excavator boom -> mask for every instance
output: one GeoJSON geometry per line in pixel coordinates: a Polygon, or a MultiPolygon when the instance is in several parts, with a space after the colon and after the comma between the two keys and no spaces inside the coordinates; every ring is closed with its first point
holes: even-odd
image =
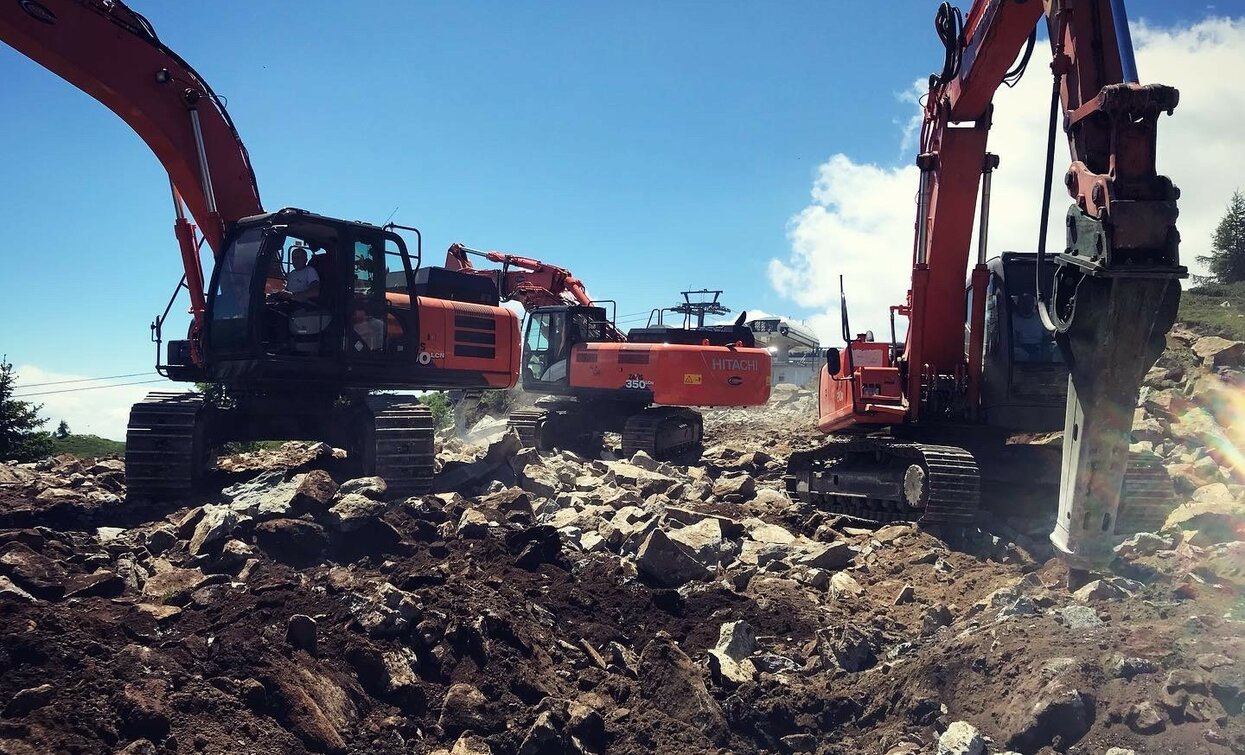
{"type": "MultiPolygon", "coordinates": [[[[480,251],[455,242],[447,251],[446,268],[495,279],[501,299],[517,301],[528,311],[541,307],[564,305],[595,306],[582,281],[567,269],[536,259],[494,251],[480,251]],[[481,257],[502,266],[496,270],[479,270],[471,263],[470,256],[481,257]]],[[[608,340],[625,341],[626,337],[611,323],[604,323],[608,340]]]]}
{"type": "Polygon", "coordinates": [[[150,148],[169,174],[176,216],[175,229],[192,306],[195,362],[203,361],[198,341],[203,330],[206,307],[205,279],[193,228],[184,216],[183,203],[217,258],[222,252],[227,224],[263,212],[250,159],[220,99],[190,65],[160,41],[149,21],[119,0],[23,0],[0,4],[0,40],[103,103],[129,125],[150,148]]]}
{"type": "Polygon", "coordinates": [[[218,97],[190,65],[162,43],[147,20],[118,0],[27,0],[0,4],[0,40],[98,100],[125,121],[153,151],[170,176],[173,186],[212,248],[220,254],[225,224],[263,212],[256,181],[246,150],[218,97]]]}

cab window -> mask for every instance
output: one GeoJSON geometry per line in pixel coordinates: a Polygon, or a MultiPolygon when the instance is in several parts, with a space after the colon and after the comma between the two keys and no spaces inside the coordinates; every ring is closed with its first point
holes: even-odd
{"type": "Polygon", "coordinates": [[[384,237],[385,287],[386,292],[395,293],[410,293],[410,282],[408,276],[407,262],[397,241],[391,237],[384,237]]]}
{"type": "Polygon", "coordinates": [[[385,279],[384,249],[378,239],[361,239],[354,242],[353,266],[353,291],[356,298],[376,298],[384,289],[378,282],[385,279]]]}

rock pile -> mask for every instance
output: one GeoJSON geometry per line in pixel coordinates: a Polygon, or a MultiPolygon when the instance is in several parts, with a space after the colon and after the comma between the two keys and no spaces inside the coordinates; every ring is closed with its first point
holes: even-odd
{"type": "MultiPolygon", "coordinates": [[[[1113,569],[1069,594],[1064,570],[1033,537],[1050,526],[985,518],[985,527],[945,540],[907,524],[864,530],[841,518],[791,505],[779,490],[787,453],[817,441],[809,426],[811,392],[783,389],[765,410],[712,412],[706,418],[711,444],[695,465],[527,450],[498,426],[480,426],[481,445],[453,440],[441,457],[434,496],[392,498],[383,479],[334,479],[331,448],[249,455],[235,463],[233,484],[173,512],[135,512],[124,505],[120,462],[55,459],[37,466],[0,464],[0,753],[81,752],[554,753],[781,753],[1224,752],[1245,752],[1245,652],[1239,601],[1245,582],[1245,560],[1235,468],[1190,437],[1160,436],[1151,448],[1178,466],[1187,452],[1216,462],[1166,528],[1124,541],[1113,569]]],[[[1165,403],[1179,425],[1199,394],[1166,373],[1152,379],[1142,420],[1164,421],[1154,406],[1165,403]]],[[[1207,362],[1197,380],[1232,378],[1232,350],[1195,341],[1189,351],[1207,362]]]]}

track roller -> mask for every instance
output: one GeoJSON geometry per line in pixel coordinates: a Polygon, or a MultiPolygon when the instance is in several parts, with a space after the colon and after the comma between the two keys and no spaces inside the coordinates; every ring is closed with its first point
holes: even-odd
{"type": "Polygon", "coordinates": [[[625,457],[629,458],[641,449],[654,459],[667,459],[698,448],[703,440],[703,419],[697,411],[678,407],[650,407],[630,416],[626,421],[622,438],[622,450],[625,457]]]}
{"type": "Polygon", "coordinates": [[[831,441],[817,450],[792,454],[784,481],[789,498],[826,510],[873,522],[913,521],[923,525],[944,524],[969,524],[975,519],[980,497],[980,481],[977,466],[972,454],[959,447],[920,444],[882,439],[863,438],[831,441]]]}

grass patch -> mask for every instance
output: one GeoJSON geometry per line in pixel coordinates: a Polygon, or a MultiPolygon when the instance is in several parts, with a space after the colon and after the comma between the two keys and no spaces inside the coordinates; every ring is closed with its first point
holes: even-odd
{"type": "Polygon", "coordinates": [[[81,458],[115,456],[124,456],[125,446],[123,442],[111,440],[92,435],[83,435],[71,434],[64,438],[53,438],[53,448],[52,455],[68,454],[81,458]]]}
{"type": "Polygon", "coordinates": [[[1212,284],[1189,289],[1182,293],[1178,319],[1200,333],[1219,336],[1230,339],[1245,341],[1245,282],[1230,284],[1212,284]]]}

